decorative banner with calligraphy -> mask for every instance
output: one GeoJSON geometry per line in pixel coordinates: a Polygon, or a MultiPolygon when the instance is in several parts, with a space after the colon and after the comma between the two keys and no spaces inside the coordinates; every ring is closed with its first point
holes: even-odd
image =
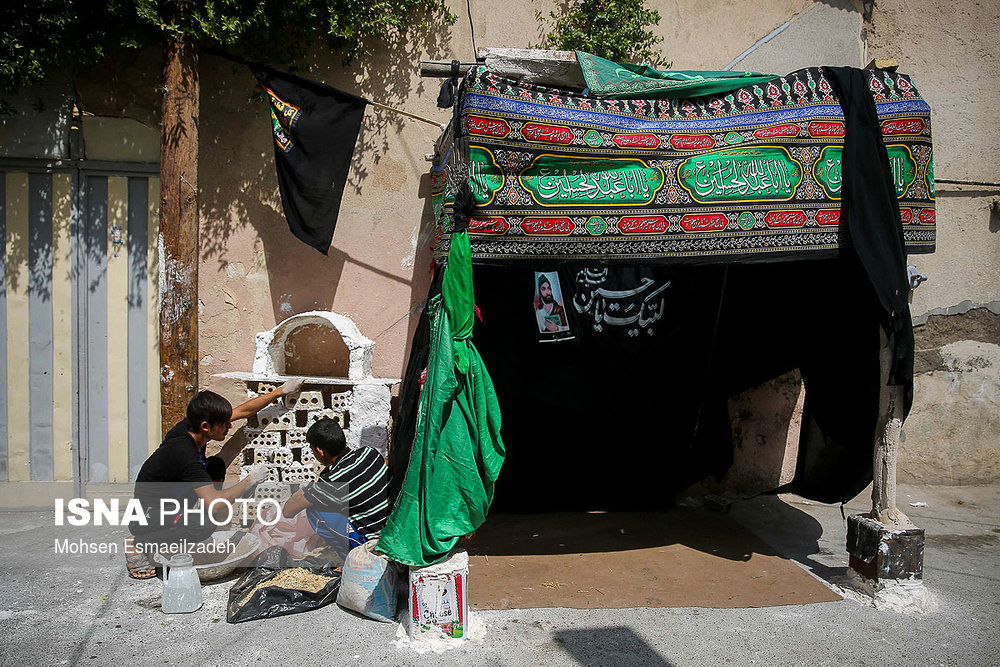
{"type": "MultiPolygon", "coordinates": [[[[459,150],[438,150],[451,158],[436,164],[433,184],[439,228],[436,257],[446,255],[451,211],[446,174],[455,165],[467,162],[478,210],[468,227],[475,261],[544,258],[568,260],[687,261],[744,261],[831,256],[847,241],[840,234],[841,156],[846,127],[842,109],[822,68],[802,69],[764,84],[755,84],[726,93],[690,99],[598,99],[505,79],[480,66],[469,72],[460,102],[460,112],[450,132],[459,150]]],[[[908,254],[933,252],[936,238],[930,110],[907,75],[879,70],[866,73],[879,115],[899,204],[908,254]]]]}

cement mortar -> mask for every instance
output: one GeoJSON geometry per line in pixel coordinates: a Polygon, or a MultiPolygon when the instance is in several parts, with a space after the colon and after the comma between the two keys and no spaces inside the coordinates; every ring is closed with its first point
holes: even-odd
{"type": "MultiPolygon", "coordinates": [[[[337,332],[349,351],[349,367],[346,377],[354,380],[370,377],[374,342],[362,335],[356,324],[350,319],[337,313],[318,311],[311,311],[290,317],[271,330],[258,333],[256,337],[256,349],[252,372],[265,375],[285,375],[286,343],[290,334],[300,327],[309,326],[328,327],[337,332]]],[[[303,354],[321,354],[323,350],[303,350],[303,354]]]]}
{"type": "Polygon", "coordinates": [[[350,447],[368,446],[376,449],[385,457],[388,453],[388,433],[391,399],[391,392],[389,386],[378,384],[363,384],[355,387],[353,394],[351,408],[351,424],[345,433],[350,447]]]}
{"type": "Polygon", "coordinates": [[[847,574],[834,581],[838,589],[845,597],[879,610],[901,613],[916,613],[925,614],[937,611],[939,604],[937,597],[918,580],[881,580],[874,582],[862,577],[852,570],[848,570],[847,574]]]}

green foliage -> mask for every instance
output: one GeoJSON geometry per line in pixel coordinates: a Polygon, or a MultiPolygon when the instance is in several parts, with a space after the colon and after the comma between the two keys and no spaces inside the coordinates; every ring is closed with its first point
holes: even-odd
{"type": "MultiPolygon", "coordinates": [[[[50,71],[98,62],[105,56],[108,48],[114,46],[135,47],[143,29],[141,22],[133,16],[131,22],[123,9],[123,0],[110,0],[106,2],[76,2],[72,0],[33,0],[25,3],[4,3],[0,15],[0,95],[14,93],[19,87],[41,81],[50,71]]],[[[11,112],[6,104],[0,101],[0,111],[11,112]]]]}
{"type": "Polygon", "coordinates": [[[662,62],[662,54],[654,47],[664,39],[652,33],[651,26],[659,25],[660,17],[659,11],[646,9],[643,0],[568,0],[563,13],[551,12],[552,29],[547,34],[542,47],[563,50],[580,50],[618,62],[646,63],[655,66],[662,62]]]}
{"type": "Polygon", "coordinates": [[[0,13],[0,97],[42,80],[51,70],[93,66],[115,51],[137,49],[171,34],[194,40],[203,46],[237,50],[248,57],[284,65],[302,57],[308,48],[318,43],[343,52],[347,58],[355,54],[366,38],[399,39],[411,28],[435,17],[455,21],[442,0],[101,0],[32,0],[21,3],[4,3],[0,13]]]}

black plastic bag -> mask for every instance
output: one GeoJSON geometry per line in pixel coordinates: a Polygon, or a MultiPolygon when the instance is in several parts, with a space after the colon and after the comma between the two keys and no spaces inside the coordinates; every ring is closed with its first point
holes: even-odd
{"type": "Polygon", "coordinates": [[[251,563],[250,567],[230,589],[227,607],[227,622],[235,623],[304,612],[323,607],[336,601],[341,581],[341,573],[332,562],[315,558],[295,560],[279,545],[264,551],[251,563]],[[314,574],[332,578],[323,588],[314,593],[308,591],[266,585],[249,594],[260,584],[269,581],[290,568],[302,568],[314,574]]]}

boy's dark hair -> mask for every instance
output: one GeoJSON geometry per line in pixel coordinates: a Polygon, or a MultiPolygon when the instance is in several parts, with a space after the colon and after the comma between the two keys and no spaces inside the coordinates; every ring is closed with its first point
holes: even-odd
{"type": "Polygon", "coordinates": [[[226,476],[227,467],[223,459],[218,456],[210,456],[205,459],[205,469],[214,482],[223,482],[226,476]]]}
{"type": "Polygon", "coordinates": [[[229,401],[217,393],[205,390],[198,393],[189,403],[186,410],[186,417],[190,428],[197,430],[203,421],[213,425],[223,423],[231,420],[233,408],[229,401]]]}
{"type": "Polygon", "coordinates": [[[309,444],[331,456],[339,456],[347,449],[346,438],[342,429],[338,422],[329,418],[322,418],[314,423],[307,431],[306,438],[309,444]]]}

